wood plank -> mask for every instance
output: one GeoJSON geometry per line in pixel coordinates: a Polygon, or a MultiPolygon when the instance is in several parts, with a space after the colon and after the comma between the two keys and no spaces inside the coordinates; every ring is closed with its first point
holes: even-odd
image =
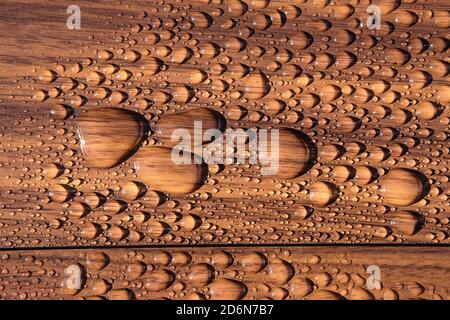
{"type": "MultiPolygon", "coordinates": [[[[325,1],[266,1],[245,2],[239,1],[174,1],[119,4],[113,1],[77,1],[81,9],[81,30],[68,30],[66,25],[68,1],[51,1],[6,1],[0,10],[0,116],[0,246],[5,248],[127,245],[200,244],[423,243],[449,243],[449,166],[448,5],[439,1],[417,1],[413,4],[380,1],[382,29],[372,30],[367,27],[367,7],[364,3],[348,5],[325,1]],[[182,114],[209,107],[226,120],[228,128],[281,129],[280,171],[274,176],[262,176],[260,164],[209,165],[207,179],[193,179],[204,175],[205,169],[180,170],[176,175],[167,153],[152,153],[158,147],[169,145],[170,131],[184,125],[188,130],[200,115],[182,114]],[[133,127],[112,117],[108,108],[127,109],[148,120],[151,130],[139,150],[124,154],[135,141],[133,127]],[[94,108],[101,119],[89,124],[97,134],[91,140],[78,134],[82,114],[89,116],[94,108]],[[83,153],[82,144],[94,140],[94,154],[83,153]],[[116,160],[122,163],[112,168],[96,168],[92,163],[102,166],[116,160]],[[135,169],[139,157],[145,173],[135,169]],[[125,148],[115,148],[115,140],[123,141],[125,148]]],[[[211,119],[203,118],[211,126],[219,125],[211,119]]]]}
{"type": "Polygon", "coordinates": [[[260,247],[194,248],[94,249],[5,251],[1,253],[2,269],[0,276],[0,298],[5,299],[207,299],[379,299],[448,299],[450,286],[449,267],[450,249],[430,247],[373,247],[324,246],[320,247],[260,247]],[[373,272],[377,267],[381,278],[370,278],[378,275],[373,272]],[[380,279],[380,287],[372,279],[380,279]]]}

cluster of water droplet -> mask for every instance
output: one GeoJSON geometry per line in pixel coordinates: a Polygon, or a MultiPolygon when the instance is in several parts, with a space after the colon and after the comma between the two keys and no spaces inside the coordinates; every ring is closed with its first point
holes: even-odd
{"type": "Polygon", "coordinates": [[[381,30],[371,30],[366,25],[368,0],[346,4],[324,0],[283,2],[260,0],[162,2],[130,19],[133,25],[111,35],[116,42],[112,45],[100,36],[86,46],[85,59],[72,64],[61,63],[36,69],[36,77],[27,87],[33,94],[20,120],[13,116],[5,117],[0,144],[2,159],[0,166],[9,202],[1,205],[1,239],[5,246],[70,244],[85,245],[129,243],[299,243],[340,242],[352,243],[417,241],[434,243],[448,241],[450,220],[448,216],[449,116],[448,11],[430,8],[418,0],[404,5],[397,1],[379,1],[382,17],[381,30]],[[262,177],[259,165],[235,164],[189,167],[178,171],[168,157],[168,136],[173,129],[181,127],[191,128],[194,120],[209,124],[203,129],[218,126],[223,118],[230,128],[280,128],[280,176],[262,177]],[[24,136],[17,139],[17,130],[24,136]]]}

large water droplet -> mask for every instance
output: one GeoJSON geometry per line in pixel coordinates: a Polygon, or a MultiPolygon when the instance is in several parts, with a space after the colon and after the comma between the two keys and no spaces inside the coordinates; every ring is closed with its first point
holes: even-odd
{"type": "Polygon", "coordinates": [[[90,110],[81,115],[77,121],[77,125],[80,138],[82,151],[85,158],[91,166],[98,168],[111,168],[121,163],[126,160],[137,151],[146,136],[148,125],[143,117],[136,113],[124,109],[108,108],[90,110]]]}
{"type": "Polygon", "coordinates": [[[246,295],[247,291],[247,287],[242,283],[238,281],[229,279],[220,279],[213,282],[210,286],[210,294],[212,300],[240,300],[246,295]]]}
{"type": "Polygon", "coordinates": [[[400,168],[402,169],[393,169],[386,175],[381,178],[381,187],[380,191],[386,202],[394,205],[407,206],[416,202],[423,198],[428,191],[428,183],[426,177],[418,171],[400,168]]]}
{"type": "Polygon", "coordinates": [[[279,148],[274,148],[275,146],[271,138],[271,132],[268,133],[268,141],[267,154],[269,158],[278,157],[279,161],[279,167],[274,176],[278,178],[289,179],[297,177],[309,170],[314,163],[317,153],[314,145],[310,139],[306,135],[299,131],[292,129],[283,128],[279,130],[279,148]]]}
{"type": "Polygon", "coordinates": [[[156,131],[158,135],[163,142],[165,146],[174,146],[181,142],[179,140],[172,141],[172,134],[174,134],[175,130],[185,130],[187,135],[188,136],[183,135],[183,139],[189,139],[188,145],[195,146],[199,146],[203,144],[211,142],[211,139],[207,139],[205,132],[210,129],[216,129],[223,132],[226,126],[226,119],[218,112],[208,108],[196,108],[186,112],[171,114],[163,117],[156,125],[156,131]],[[197,131],[195,129],[197,124],[197,131]]]}
{"type": "Polygon", "coordinates": [[[400,211],[393,214],[390,218],[391,226],[393,230],[401,234],[407,235],[409,236],[413,235],[419,231],[423,227],[424,223],[424,218],[419,214],[415,212],[411,211],[400,211]]]}
{"type": "Polygon", "coordinates": [[[270,84],[268,79],[261,71],[250,74],[245,80],[245,91],[249,99],[255,100],[261,98],[265,96],[269,93],[270,89],[270,84]]]}
{"type": "Polygon", "coordinates": [[[214,268],[209,265],[205,263],[201,263],[203,264],[198,264],[191,267],[188,274],[188,278],[192,286],[197,288],[201,288],[209,284],[214,278],[214,268]]]}
{"type": "Polygon", "coordinates": [[[194,192],[202,186],[208,174],[208,169],[206,165],[201,162],[202,159],[192,154],[186,156],[191,160],[191,164],[177,164],[172,161],[172,149],[160,147],[149,147],[141,150],[135,157],[134,163],[138,176],[149,186],[153,189],[175,195],[184,195],[194,192]],[[194,161],[200,162],[197,165],[194,161]]]}

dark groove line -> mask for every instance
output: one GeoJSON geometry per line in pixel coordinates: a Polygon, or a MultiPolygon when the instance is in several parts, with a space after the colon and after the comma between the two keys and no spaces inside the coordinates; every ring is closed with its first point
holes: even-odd
{"type": "Polygon", "coordinates": [[[368,248],[380,248],[384,247],[392,249],[399,249],[405,247],[428,248],[450,248],[450,244],[422,244],[418,243],[392,244],[377,243],[367,244],[358,244],[358,245],[342,243],[331,244],[323,243],[316,243],[314,244],[214,244],[186,245],[135,245],[129,246],[125,245],[107,246],[68,246],[46,247],[28,247],[0,248],[0,252],[11,251],[40,251],[63,250],[97,250],[120,249],[178,249],[190,249],[194,250],[198,248],[217,248],[221,249],[234,248],[262,248],[266,247],[275,248],[273,247],[281,248],[296,247],[294,248],[329,247],[345,247],[357,249],[368,248]]]}

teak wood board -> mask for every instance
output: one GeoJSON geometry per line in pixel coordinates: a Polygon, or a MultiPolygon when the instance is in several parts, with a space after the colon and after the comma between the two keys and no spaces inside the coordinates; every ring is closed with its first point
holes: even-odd
{"type": "MultiPolygon", "coordinates": [[[[67,9],[73,2],[3,1],[0,12],[0,243],[7,272],[0,280],[0,293],[3,298],[73,298],[96,296],[126,298],[214,298],[210,286],[220,279],[236,297],[215,291],[220,297],[253,299],[268,298],[448,298],[449,189],[449,66],[448,43],[450,20],[448,1],[267,1],[263,0],[98,2],[78,1],[82,28],[69,31],[67,9]],[[202,121],[204,129],[239,129],[280,130],[279,173],[268,177],[261,174],[262,164],[236,163],[176,166],[170,160],[172,130],[184,128],[197,137],[193,121],[202,121]],[[264,261],[260,271],[237,262],[222,270],[209,261],[207,250],[228,252],[232,260],[235,254],[248,254],[251,266],[258,257],[264,261]],[[130,284],[118,283],[108,269],[91,272],[85,261],[87,252],[107,254],[130,284]],[[344,268],[352,280],[339,282],[340,268],[328,263],[314,265],[301,261],[303,251],[328,259],[349,255],[357,263],[344,268]],[[152,256],[155,251],[188,253],[194,258],[182,267],[169,264],[158,267],[135,256],[152,256]],[[64,271],[70,261],[80,265],[88,280],[81,292],[64,291],[64,271]],[[150,278],[167,277],[168,288],[141,289],[142,278],[125,272],[129,254],[134,258],[133,268],[145,268],[150,278]],[[367,266],[381,264],[383,290],[367,289],[367,266]],[[34,259],[44,261],[36,275],[55,270],[55,276],[42,275],[44,286],[19,275],[34,274],[34,259]],[[380,11],[380,29],[368,27],[368,6],[377,5],[380,11]],[[92,278],[101,280],[99,292],[92,291],[92,278]],[[275,279],[271,279],[270,261],[274,260],[275,279]],[[302,268],[313,269],[300,277],[302,268]],[[195,276],[183,278],[191,270],[195,276]]],[[[213,144],[201,141],[200,151],[213,144]]]]}
{"type": "Polygon", "coordinates": [[[206,299],[322,299],[340,300],[345,299],[382,299],[386,300],[401,299],[449,299],[448,261],[450,254],[449,248],[375,247],[342,247],[324,246],[315,248],[286,246],[278,248],[269,247],[183,248],[114,249],[10,251],[2,252],[1,297],[5,299],[183,299],[191,300],[206,299]],[[378,287],[371,282],[371,266],[378,266],[382,280],[378,287]],[[74,289],[73,278],[77,271],[81,276],[81,289],[74,289]]]}

